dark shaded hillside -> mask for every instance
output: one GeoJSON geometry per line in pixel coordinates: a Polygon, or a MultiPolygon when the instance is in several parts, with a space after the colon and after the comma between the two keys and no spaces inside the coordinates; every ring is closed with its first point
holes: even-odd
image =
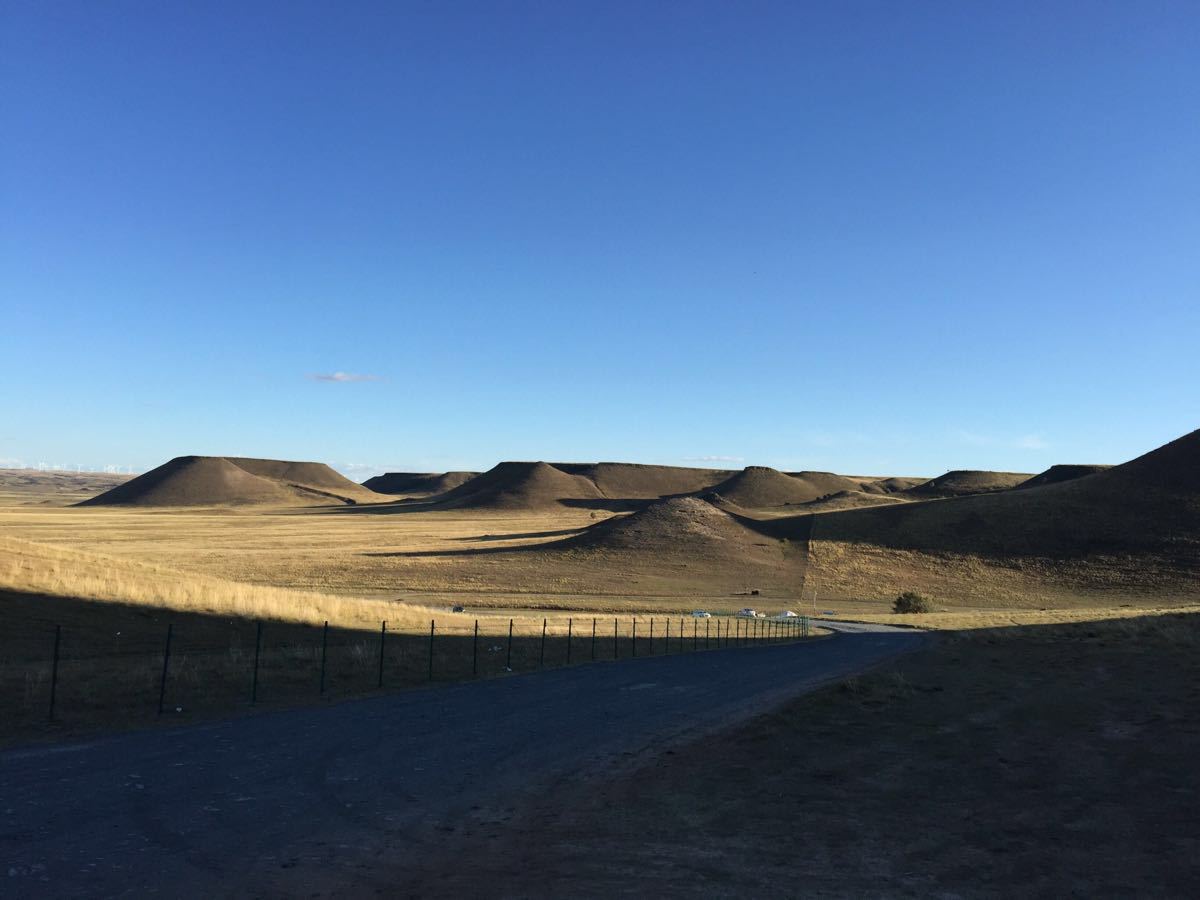
{"type": "Polygon", "coordinates": [[[938,477],[909,488],[905,493],[913,499],[925,499],[955,497],[1003,491],[1017,486],[1030,479],[1030,473],[1016,473],[970,470],[953,470],[938,477]]]}
{"type": "Polygon", "coordinates": [[[554,463],[554,467],[569,474],[584,476],[591,480],[604,497],[614,500],[647,500],[698,492],[708,489],[733,473],[729,471],[669,466],[604,462],[600,463],[554,463]]]}
{"type": "Polygon", "coordinates": [[[363,482],[363,487],[378,493],[393,495],[430,496],[444,493],[460,486],[480,474],[473,472],[453,471],[444,473],[387,473],[370,478],[363,482]]]}
{"type": "Polygon", "coordinates": [[[1079,478],[1109,469],[1112,466],[1104,465],[1072,464],[1058,464],[1018,485],[1016,489],[1024,489],[1073,480],[1079,478]]]}
{"type": "Polygon", "coordinates": [[[823,514],[811,524],[813,540],[838,541],[928,552],[948,552],[997,557],[1031,556],[1073,559],[1094,554],[1155,554],[1168,566],[1200,574],[1200,434],[1199,430],[1125,464],[1080,478],[1026,489],[927,502],[823,514]]]}

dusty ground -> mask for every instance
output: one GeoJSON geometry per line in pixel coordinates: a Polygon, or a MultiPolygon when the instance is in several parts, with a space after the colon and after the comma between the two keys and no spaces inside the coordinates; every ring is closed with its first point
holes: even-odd
{"type": "Polygon", "coordinates": [[[623,777],[562,785],[552,799],[526,811],[516,824],[493,838],[481,832],[456,841],[453,854],[471,864],[448,868],[440,857],[410,875],[416,894],[446,896],[487,886],[488,896],[796,896],[913,897],[1064,896],[1195,896],[1200,888],[1200,693],[1200,617],[1191,615],[1107,623],[987,630],[952,639],[881,671],[795,701],[777,713],[656,759],[623,777]]]}

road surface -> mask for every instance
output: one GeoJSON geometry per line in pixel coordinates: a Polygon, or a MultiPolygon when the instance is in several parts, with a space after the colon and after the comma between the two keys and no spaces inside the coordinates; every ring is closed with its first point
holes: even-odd
{"type": "Polygon", "coordinates": [[[921,646],[926,636],[904,629],[826,623],[842,632],[829,639],[587,665],[476,683],[437,687],[324,706],[273,712],[207,725],[140,731],[87,742],[9,750],[0,754],[0,897],[271,896],[293,893],[300,884],[308,895],[347,894],[347,885],[370,885],[373,871],[402,871],[404,861],[446,846],[464,820],[501,829],[521,803],[575,773],[594,774],[751,716],[830,680],[846,676],[921,646]]]}

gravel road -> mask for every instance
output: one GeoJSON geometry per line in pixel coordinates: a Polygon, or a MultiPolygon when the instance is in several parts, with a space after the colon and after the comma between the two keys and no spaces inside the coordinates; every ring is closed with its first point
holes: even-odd
{"type": "Polygon", "coordinates": [[[265,713],[212,724],[129,733],[81,743],[16,748],[0,754],[0,894],[6,897],[212,896],[270,896],[293,893],[303,884],[306,894],[341,894],[372,884],[373,872],[402,870],[404,861],[445,847],[465,820],[502,829],[524,798],[539,797],[565,777],[596,774],[761,712],[795,695],[921,646],[927,637],[911,630],[826,623],[840,633],[822,640],[586,665],[477,683],[444,686],[323,706],[265,713]]]}

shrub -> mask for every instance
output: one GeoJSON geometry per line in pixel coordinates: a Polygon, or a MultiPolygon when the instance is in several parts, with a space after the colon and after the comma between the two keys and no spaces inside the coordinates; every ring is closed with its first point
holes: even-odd
{"type": "Polygon", "coordinates": [[[893,605],[893,612],[903,614],[928,613],[933,611],[933,605],[927,597],[912,591],[906,591],[896,598],[893,605]]]}

